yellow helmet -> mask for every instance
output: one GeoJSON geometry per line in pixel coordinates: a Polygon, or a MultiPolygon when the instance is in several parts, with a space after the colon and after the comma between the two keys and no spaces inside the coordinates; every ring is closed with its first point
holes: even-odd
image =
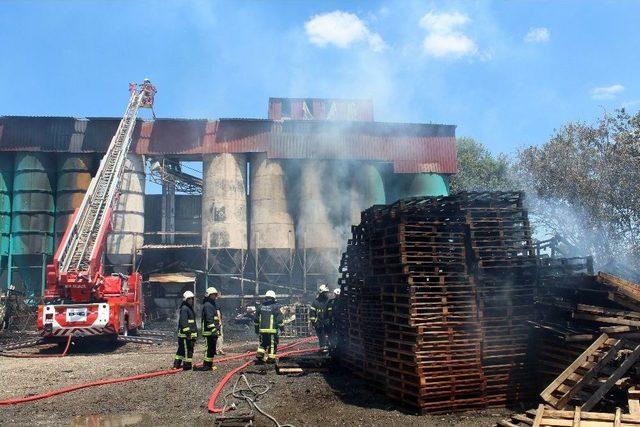
{"type": "Polygon", "coordinates": [[[218,292],[216,288],[214,287],[208,287],[205,292],[205,296],[209,296],[213,294],[218,294],[218,292]]]}

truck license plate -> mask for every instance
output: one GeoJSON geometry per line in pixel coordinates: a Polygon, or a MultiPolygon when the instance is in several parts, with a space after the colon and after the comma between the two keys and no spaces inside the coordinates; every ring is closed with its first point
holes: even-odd
{"type": "Polygon", "coordinates": [[[66,312],[66,318],[67,322],[82,322],[87,320],[87,308],[68,308],[66,312]]]}

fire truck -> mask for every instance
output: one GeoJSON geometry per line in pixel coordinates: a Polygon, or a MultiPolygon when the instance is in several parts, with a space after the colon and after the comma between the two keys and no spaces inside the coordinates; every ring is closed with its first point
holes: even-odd
{"type": "Polygon", "coordinates": [[[142,276],[134,270],[129,274],[106,274],[103,258],[106,238],[111,229],[112,212],[118,199],[127,156],[130,147],[138,113],[141,108],[152,108],[156,89],[147,78],[142,84],[129,84],[130,98],[125,112],[81,204],[74,213],[54,256],[52,264],[47,265],[44,301],[38,308],[37,328],[43,337],[54,341],[61,337],[128,334],[143,326],[143,313],[142,276]]]}

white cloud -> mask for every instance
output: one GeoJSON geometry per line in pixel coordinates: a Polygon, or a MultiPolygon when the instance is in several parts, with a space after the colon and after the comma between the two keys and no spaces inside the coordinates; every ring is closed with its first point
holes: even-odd
{"type": "Polygon", "coordinates": [[[421,18],[420,25],[428,31],[428,33],[423,42],[423,47],[426,53],[432,56],[442,58],[446,57],[455,58],[459,58],[468,55],[475,55],[478,51],[476,42],[457,28],[470,22],[470,18],[466,15],[458,12],[448,13],[436,13],[431,11],[421,18]]]}
{"type": "Polygon", "coordinates": [[[378,34],[369,30],[361,19],[357,15],[337,10],[336,11],[320,15],[313,16],[310,20],[305,23],[305,29],[310,42],[315,45],[322,47],[329,45],[333,45],[339,48],[350,48],[354,43],[366,42],[371,50],[378,52],[384,50],[387,46],[382,37],[378,34]]]}
{"type": "Polygon", "coordinates": [[[596,87],[591,90],[591,97],[594,99],[611,99],[625,90],[624,86],[620,84],[613,84],[613,85],[601,87],[596,87]]]}
{"type": "Polygon", "coordinates": [[[548,42],[550,38],[550,33],[547,27],[539,27],[537,28],[531,28],[524,38],[524,41],[528,43],[541,43],[548,42]]]}

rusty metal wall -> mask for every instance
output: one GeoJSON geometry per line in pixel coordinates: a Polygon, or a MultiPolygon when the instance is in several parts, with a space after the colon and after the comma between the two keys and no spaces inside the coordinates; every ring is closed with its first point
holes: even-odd
{"type": "MultiPolygon", "coordinates": [[[[307,120],[278,121],[255,119],[223,119],[216,121],[171,119],[160,119],[155,122],[138,122],[135,130],[132,151],[138,154],[170,154],[181,155],[187,158],[197,158],[204,154],[227,153],[247,153],[266,152],[268,158],[287,159],[329,159],[385,161],[393,163],[395,173],[438,173],[449,174],[457,172],[457,161],[455,143],[455,126],[445,125],[366,122],[342,122],[307,120]]],[[[119,118],[91,118],[87,120],[77,120],[72,118],[12,117],[0,117],[0,126],[3,130],[0,139],[0,151],[11,151],[104,152],[118,125],[119,118]]]]}

